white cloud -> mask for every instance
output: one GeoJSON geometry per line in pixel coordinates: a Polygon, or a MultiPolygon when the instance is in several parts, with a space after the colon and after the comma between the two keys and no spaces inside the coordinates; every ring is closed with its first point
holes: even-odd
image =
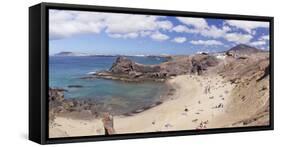
{"type": "Polygon", "coordinates": [[[105,31],[110,37],[119,38],[135,38],[140,36],[142,37],[147,36],[148,32],[151,34],[151,32],[158,32],[161,30],[165,31],[170,29],[174,26],[170,21],[161,19],[166,17],[156,16],[143,15],[123,14],[116,14],[95,12],[73,11],[51,10],[49,15],[50,19],[50,30],[49,28],[50,39],[58,39],[72,36],[82,34],[97,34],[101,32],[101,31],[105,31]]]}
{"type": "MultiPolygon", "coordinates": [[[[208,37],[217,38],[225,36],[225,34],[231,30],[231,28],[227,26],[223,26],[222,28],[219,28],[213,25],[212,26],[208,26],[207,23],[202,23],[205,25],[194,27],[196,28],[188,28],[188,27],[183,25],[179,25],[175,26],[172,30],[179,33],[186,33],[199,34],[203,36],[208,37]]],[[[201,19],[200,20],[200,21],[205,22],[207,21],[201,19]]],[[[184,24],[186,24],[185,22],[184,24]]]]}
{"type": "Polygon", "coordinates": [[[200,33],[202,36],[209,37],[217,38],[222,37],[229,31],[230,31],[230,28],[226,26],[222,27],[223,28],[219,28],[213,25],[214,26],[211,26],[205,29],[200,31],[200,33]]]}
{"type": "Polygon", "coordinates": [[[185,31],[189,29],[185,26],[181,25],[176,25],[178,26],[175,26],[172,30],[179,33],[185,32],[187,32],[185,31]]]}
{"type": "Polygon", "coordinates": [[[157,23],[159,28],[164,30],[168,30],[172,28],[173,26],[173,24],[169,21],[158,21],[157,23]]]}
{"type": "Polygon", "coordinates": [[[260,28],[269,28],[269,22],[253,21],[237,20],[226,20],[225,23],[231,26],[233,26],[244,30],[249,33],[251,33],[253,29],[260,28]]]}
{"type": "Polygon", "coordinates": [[[190,41],[191,44],[198,45],[223,45],[223,43],[219,41],[215,40],[194,40],[190,41]]]}
{"type": "Polygon", "coordinates": [[[257,31],[256,30],[252,30],[250,34],[252,35],[256,35],[257,31]]]}
{"type": "Polygon", "coordinates": [[[184,24],[188,26],[191,26],[198,29],[203,29],[208,28],[208,24],[206,20],[202,18],[195,18],[181,17],[177,17],[178,20],[184,24]]]}
{"type": "Polygon", "coordinates": [[[104,18],[106,23],[106,32],[109,33],[114,33],[125,34],[129,33],[142,31],[147,30],[154,30],[158,28],[157,16],[136,15],[126,14],[115,14],[113,15],[108,15],[108,16],[104,18]]]}
{"type": "Polygon", "coordinates": [[[104,25],[99,14],[98,16],[97,13],[86,12],[80,13],[73,11],[64,11],[50,10],[49,21],[49,31],[50,39],[58,39],[75,35],[91,33],[95,34],[100,32],[104,27],[104,25]],[[87,20],[85,19],[88,18],[87,20]]]}
{"type": "MultiPolygon", "coordinates": [[[[205,41],[203,40],[193,41],[193,43],[202,44],[221,45],[221,42],[212,39],[222,38],[231,43],[241,43],[264,44],[258,41],[269,41],[269,35],[265,35],[258,38],[256,42],[250,42],[256,36],[255,29],[258,28],[268,28],[270,23],[266,22],[233,20],[225,20],[222,27],[215,25],[208,25],[207,21],[203,18],[198,18],[176,17],[181,23],[180,25],[174,26],[172,22],[166,19],[166,17],[160,16],[139,15],[127,14],[116,14],[95,12],[73,11],[51,10],[49,17],[49,33],[50,39],[59,39],[84,34],[98,34],[102,32],[106,33],[110,37],[114,38],[131,39],[141,37],[148,37],[154,40],[159,41],[167,40],[170,38],[165,31],[171,30],[174,32],[180,33],[199,34],[201,37],[211,39],[205,41]],[[235,28],[244,29],[248,34],[239,33],[235,33],[235,28]]],[[[185,36],[173,38],[171,41],[178,43],[182,43],[186,41],[185,36]]]]}
{"type": "Polygon", "coordinates": [[[228,41],[238,43],[249,43],[250,41],[253,37],[253,36],[248,34],[234,33],[228,33],[223,37],[228,41]]]}
{"type": "Polygon", "coordinates": [[[173,28],[171,29],[174,31],[178,33],[199,33],[199,31],[195,29],[191,29],[183,25],[178,25],[173,28]]]}
{"type": "Polygon", "coordinates": [[[169,39],[169,36],[166,35],[159,32],[157,32],[153,33],[150,37],[154,40],[159,41],[163,41],[169,39]]]}
{"type": "Polygon", "coordinates": [[[260,49],[264,50],[268,50],[269,48],[269,38],[270,40],[269,35],[264,35],[260,37],[257,39],[257,41],[250,42],[249,44],[252,46],[254,46],[260,49]]]}
{"type": "Polygon", "coordinates": [[[185,37],[177,37],[175,38],[171,41],[178,43],[183,43],[187,40],[186,39],[185,37]]]}
{"type": "Polygon", "coordinates": [[[260,40],[264,40],[268,41],[270,39],[269,35],[266,35],[262,36],[258,39],[260,40]]]}
{"type": "MultiPolygon", "coordinates": [[[[268,22],[249,21],[231,20],[227,20],[224,22],[222,27],[218,27],[214,25],[210,26],[208,24],[206,20],[202,18],[190,18],[178,17],[177,19],[185,25],[178,25],[173,28],[173,31],[180,33],[188,33],[199,34],[205,37],[216,38],[223,38],[228,41],[230,42],[239,43],[249,43],[253,38],[253,36],[257,33],[254,29],[262,27],[262,28],[266,28],[270,27],[268,22]],[[248,34],[236,33],[233,32],[233,27],[239,28],[244,30],[248,32],[248,34]],[[189,28],[192,27],[194,28],[189,28]]],[[[266,39],[270,37],[268,36],[264,36],[264,37],[260,39],[266,39]]]]}
{"type": "Polygon", "coordinates": [[[266,45],[266,41],[253,41],[255,42],[251,42],[250,45],[255,46],[261,46],[266,45]]]}
{"type": "Polygon", "coordinates": [[[115,38],[125,38],[123,39],[132,38],[130,39],[135,38],[136,38],[140,35],[136,33],[128,33],[126,34],[109,34],[110,37],[115,38]]]}
{"type": "Polygon", "coordinates": [[[151,35],[153,33],[150,31],[141,31],[140,34],[141,37],[145,37],[151,35]]]}

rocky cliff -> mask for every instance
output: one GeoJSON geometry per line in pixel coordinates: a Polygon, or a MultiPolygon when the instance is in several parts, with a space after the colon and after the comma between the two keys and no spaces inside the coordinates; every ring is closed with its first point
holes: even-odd
{"type": "Polygon", "coordinates": [[[92,119],[98,116],[100,114],[98,114],[96,102],[92,99],[85,99],[81,98],[75,99],[65,99],[64,97],[64,93],[67,92],[67,91],[63,89],[53,88],[49,88],[49,120],[52,121],[55,119],[55,116],[64,115],[64,116],[68,116],[72,118],[87,119],[92,119]]]}
{"type": "Polygon", "coordinates": [[[159,81],[163,81],[169,77],[174,76],[191,73],[196,74],[203,74],[204,71],[208,69],[208,67],[215,66],[220,62],[214,56],[203,54],[198,54],[191,56],[178,56],[172,57],[169,61],[156,65],[146,65],[137,63],[125,57],[118,57],[111,67],[108,71],[104,71],[98,72],[92,75],[93,77],[117,80],[127,81],[131,81],[135,82],[148,80],[159,81]]]}

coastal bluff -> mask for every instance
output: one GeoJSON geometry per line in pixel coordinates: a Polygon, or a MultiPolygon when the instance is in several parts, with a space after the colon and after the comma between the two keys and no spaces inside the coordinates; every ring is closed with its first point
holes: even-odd
{"type": "Polygon", "coordinates": [[[173,76],[188,74],[192,74],[190,73],[201,75],[206,70],[210,67],[215,66],[219,63],[219,60],[213,56],[206,54],[198,54],[191,56],[171,56],[168,61],[155,65],[146,65],[135,62],[128,58],[124,56],[119,56],[116,60],[112,65],[110,69],[105,71],[100,71],[91,75],[85,78],[100,78],[114,80],[118,80],[130,82],[153,81],[157,81],[162,82],[169,78],[173,76]]]}
{"type": "Polygon", "coordinates": [[[76,83],[63,87],[67,89],[53,88],[49,88],[49,130],[51,138],[62,137],[77,136],[104,135],[134,133],[187,130],[197,130],[217,128],[245,127],[250,126],[268,126],[270,122],[270,56],[269,52],[258,49],[245,45],[239,45],[224,52],[210,54],[204,53],[191,55],[173,56],[168,56],[166,61],[159,64],[147,65],[138,63],[125,56],[118,56],[109,68],[103,71],[94,72],[87,77],[81,77],[87,79],[94,80],[98,78],[113,80],[126,81],[121,84],[130,84],[125,82],[161,81],[170,86],[166,94],[161,95],[161,101],[157,101],[152,104],[145,106],[120,114],[115,114],[105,109],[93,99],[88,99],[80,98],[74,99],[64,98],[66,93],[74,88],[79,89],[87,87],[83,85],[79,87],[76,83]]]}

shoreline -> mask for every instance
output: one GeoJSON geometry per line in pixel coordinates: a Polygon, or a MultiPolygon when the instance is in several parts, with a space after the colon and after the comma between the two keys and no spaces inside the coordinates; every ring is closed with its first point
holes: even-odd
{"type": "MultiPolygon", "coordinates": [[[[166,81],[168,85],[175,89],[174,94],[170,95],[165,95],[163,102],[138,112],[131,115],[123,116],[125,115],[114,116],[114,128],[117,134],[132,133],[154,132],[163,131],[183,130],[206,129],[212,122],[214,115],[220,115],[223,111],[225,107],[221,108],[213,108],[220,104],[221,98],[210,98],[212,94],[221,93],[221,88],[208,93],[204,94],[206,84],[213,87],[219,78],[219,76],[213,77],[208,81],[209,78],[203,76],[185,75],[179,75],[181,76],[176,76],[166,81]]],[[[100,118],[91,120],[87,120],[71,119],[60,116],[55,119],[55,122],[61,126],[53,126],[50,129],[50,137],[56,137],[58,133],[62,135],[73,136],[98,135],[102,135],[104,129],[100,118]],[[89,132],[82,129],[79,131],[80,124],[84,124],[82,128],[87,128],[93,130],[89,132]],[[61,133],[63,129],[66,132],[61,133]]],[[[228,84],[224,89],[231,90],[228,84]]],[[[226,124],[220,125],[216,124],[217,127],[221,127],[226,124]]],[[[224,105],[226,105],[227,99],[224,100],[224,105]]]]}
{"type": "Polygon", "coordinates": [[[225,91],[231,91],[233,87],[229,83],[225,83],[225,86],[217,88],[215,86],[217,82],[224,82],[219,76],[209,78],[202,76],[181,75],[174,78],[167,81],[172,84],[176,90],[175,94],[170,98],[167,99],[163,104],[143,112],[137,115],[132,116],[124,118],[119,117],[115,118],[115,128],[117,132],[121,134],[126,133],[135,133],[167,131],[186,130],[203,129],[220,127],[227,125],[223,123],[216,123],[214,127],[212,127],[212,122],[219,116],[224,114],[227,107],[228,102],[229,93],[224,95],[223,98],[219,95],[225,91]],[[207,87],[211,87],[209,91],[206,92],[207,87]]]}
{"type": "MultiPolygon", "coordinates": [[[[128,109],[127,104],[124,108],[130,112],[125,115],[121,115],[103,114],[101,109],[98,108],[95,102],[91,103],[86,101],[67,101],[64,97],[63,93],[58,89],[49,90],[49,105],[54,106],[49,111],[50,120],[49,137],[52,138],[74,136],[87,136],[115,134],[141,133],[171,131],[190,130],[197,130],[215,128],[242,127],[253,126],[265,126],[269,124],[269,104],[270,76],[269,71],[270,67],[268,54],[261,53],[257,51],[252,53],[252,51],[246,54],[242,51],[241,54],[232,51],[243,49],[244,51],[246,47],[242,45],[228,51],[222,60],[213,55],[203,54],[199,54],[174,58],[167,62],[156,65],[146,65],[137,63],[124,57],[118,57],[107,72],[98,72],[91,75],[91,78],[101,78],[126,82],[141,81],[148,79],[164,80],[165,84],[172,87],[164,93],[161,92],[160,102],[156,101],[153,104],[132,110],[128,109]],[[82,116],[89,119],[85,120],[69,116],[73,113],[77,116],[82,116]]],[[[141,103],[134,103],[137,107],[141,103]]],[[[77,85],[71,85],[71,87],[77,87],[77,85]]]]}
{"type": "MultiPolygon", "coordinates": [[[[49,91],[56,91],[60,93],[53,97],[57,97],[56,99],[61,103],[60,105],[64,107],[65,111],[63,112],[68,112],[67,108],[70,108],[71,112],[75,112],[74,109],[76,109],[73,103],[77,104],[81,106],[86,106],[87,104],[96,106],[96,113],[102,114],[103,113],[108,112],[112,115],[117,116],[131,116],[139,113],[148,109],[152,108],[161,104],[166,100],[169,95],[173,95],[173,94],[175,90],[171,84],[167,84],[165,80],[165,82],[149,81],[146,81],[142,82],[135,82],[135,84],[149,84],[160,83],[163,85],[158,85],[157,91],[152,95],[148,95],[144,97],[150,101],[148,102],[140,102],[139,104],[137,99],[138,106],[134,106],[129,109],[125,108],[118,108],[106,109],[106,106],[112,104],[109,102],[103,102],[99,100],[97,100],[95,96],[89,97],[79,97],[71,98],[67,97],[65,92],[67,92],[70,90],[57,87],[59,88],[49,88],[49,91]],[[71,106],[65,108],[64,105],[69,105],[71,106]],[[158,87],[161,86],[161,88],[158,87]]],[[[78,88],[84,87],[81,85],[69,85],[68,87],[73,86],[71,87],[78,88]]],[[[58,114],[58,116],[62,116],[66,114],[58,114]]],[[[127,98],[124,96],[120,96],[120,98],[127,98]]],[[[79,109],[79,111],[83,110],[85,109],[79,109]]],[[[80,114],[79,113],[78,111],[76,115],[80,114]]],[[[74,117],[75,120],[78,117],[74,117]]],[[[58,107],[57,105],[53,107],[58,107]]],[[[124,81],[120,81],[118,82],[122,82],[124,81]]]]}
{"type": "MultiPolygon", "coordinates": [[[[115,130],[110,134],[119,134],[140,133],[187,130],[197,130],[215,128],[242,127],[255,126],[265,126],[269,124],[269,80],[268,71],[269,67],[268,58],[261,55],[262,56],[250,56],[244,59],[238,59],[229,57],[219,64],[213,67],[209,67],[206,72],[200,64],[194,64],[194,70],[199,69],[203,71],[192,73],[179,74],[184,70],[181,70],[176,76],[169,75],[165,83],[172,86],[173,92],[164,96],[163,103],[153,104],[150,106],[142,109],[134,110],[136,112],[125,116],[108,116],[110,122],[104,122],[103,114],[95,117],[88,110],[81,112],[76,109],[74,111],[79,116],[86,113],[91,119],[87,120],[77,119],[72,119],[66,115],[56,116],[49,129],[49,138],[73,136],[86,136],[103,135],[107,134],[105,124],[110,124],[109,129],[115,130]]],[[[140,66],[127,60],[130,65],[117,68],[127,71],[126,67],[130,67],[131,63],[140,66]]],[[[185,68],[180,66],[180,70],[185,68]]],[[[168,67],[174,67],[173,64],[168,67]]],[[[78,110],[81,110],[80,104],[78,110]]]]}

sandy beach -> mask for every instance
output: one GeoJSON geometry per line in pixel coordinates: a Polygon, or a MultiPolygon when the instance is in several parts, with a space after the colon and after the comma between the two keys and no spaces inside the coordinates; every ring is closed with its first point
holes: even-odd
{"type": "Polygon", "coordinates": [[[199,55],[188,57],[180,57],[169,62],[166,62],[159,65],[151,66],[142,65],[134,62],[126,58],[118,58],[112,72],[105,72],[112,77],[118,77],[121,82],[124,77],[131,79],[136,79],[129,76],[138,77],[139,82],[152,78],[163,80],[168,88],[157,100],[148,106],[143,106],[134,110],[119,114],[112,114],[108,111],[102,112],[98,112],[96,105],[93,101],[69,100],[63,98],[63,89],[50,89],[50,105],[53,109],[49,112],[50,119],[49,132],[49,138],[75,136],[89,136],[111,134],[117,134],[140,133],[170,131],[187,130],[197,130],[215,128],[258,126],[265,126],[269,124],[269,83],[268,68],[269,63],[267,58],[268,54],[262,53],[257,53],[252,56],[243,57],[242,59],[230,56],[223,60],[215,60],[212,56],[204,55],[199,55]],[[130,69],[132,71],[121,76],[114,73],[115,70],[122,73],[130,69]],[[208,70],[203,70],[202,62],[208,64],[208,70]],[[189,67],[190,73],[183,71],[189,67]],[[139,69],[143,73],[134,71],[133,69],[139,69]],[[194,60],[198,60],[198,63],[194,64],[194,60]],[[188,59],[190,65],[186,64],[188,59]],[[151,70],[156,71],[151,74],[151,70]],[[171,71],[177,71],[172,74],[171,71]]]}
{"type": "MultiPolygon", "coordinates": [[[[173,84],[177,92],[161,105],[148,110],[135,116],[122,118],[116,118],[115,123],[115,128],[118,133],[123,133],[136,132],[134,133],[145,132],[164,131],[181,130],[204,129],[212,127],[212,122],[217,118],[224,113],[228,103],[229,97],[229,91],[231,91],[232,87],[230,83],[224,83],[222,78],[218,76],[211,77],[182,75],[183,76],[178,76],[168,81],[172,86],[173,84]]],[[[217,127],[221,127],[226,125],[222,120],[221,123],[217,123],[213,126],[217,127]]]]}
{"type": "MultiPolygon", "coordinates": [[[[153,132],[161,131],[184,130],[217,128],[229,125],[224,121],[217,120],[226,113],[226,109],[230,98],[230,94],[233,87],[229,82],[225,82],[222,77],[218,76],[207,76],[209,77],[190,75],[180,75],[166,81],[176,89],[174,94],[169,96],[164,103],[132,116],[114,116],[114,127],[117,134],[128,133],[153,132]]],[[[65,136],[79,136],[100,135],[104,134],[104,131],[102,121],[98,119],[90,120],[78,120],[62,117],[57,117],[52,125],[50,125],[50,137],[65,136]]]]}
{"type": "Polygon", "coordinates": [[[64,117],[57,117],[55,120],[55,122],[50,124],[49,127],[49,137],[51,138],[62,137],[69,137],[82,136],[99,135],[103,135],[104,133],[103,125],[100,119],[92,120],[84,120],[72,119],[64,117]]]}
{"type": "Polygon", "coordinates": [[[49,39],[50,49],[48,60],[48,95],[47,99],[49,138],[95,136],[104,136],[120,134],[152,133],[157,132],[184,131],[204,133],[208,128],[210,132],[216,132],[216,128],[221,129],[241,131],[241,127],[252,127],[263,126],[265,130],[273,126],[272,116],[273,105],[271,97],[271,88],[272,77],[270,29],[268,21],[257,21],[258,25],[249,28],[244,24],[252,25],[255,21],[250,22],[208,18],[185,18],[172,16],[162,17],[136,14],[132,15],[116,14],[111,13],[99,15],[94,12],[71,12],[68,17],[67,12],[56,11],[49,14],[54,17],[50,23],[54,28],[49,39]],[[66,17],[57,23],[61,16],[66,17]],[[96,20],[86,18],[90,18],[98,16],[96,20]],[[66,28],[62,27],[67,22],[66,28]],[[139,19],[142,23],[136,23],[139,19]]]}

